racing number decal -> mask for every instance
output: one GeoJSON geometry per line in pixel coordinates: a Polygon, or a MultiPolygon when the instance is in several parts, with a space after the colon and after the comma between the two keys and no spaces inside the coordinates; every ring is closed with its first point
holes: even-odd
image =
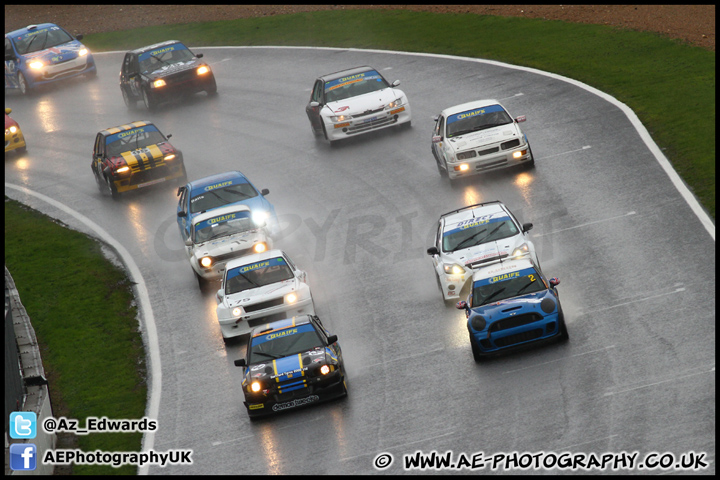
{"type": "Polygon", "coordinates": [[[531,274],[527,276],[530,278],[531,282],[531,283],[535,281],[534,275],[531,274]]]}

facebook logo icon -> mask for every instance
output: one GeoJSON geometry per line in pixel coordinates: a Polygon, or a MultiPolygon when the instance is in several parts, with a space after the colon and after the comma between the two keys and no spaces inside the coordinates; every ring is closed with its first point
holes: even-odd
{"type": "Polygon", "coordinates": [[[18,443],[18,444],[10,444],[10,466],[12,470],[35,470],[37,463],[37,449],[35,444],[18,443]]]}
{"type": "Polygon", "coordinates": [[[36,437],[36,432],[37,418],[35,412],[12,412],[10,415],[10,422],[9,429],[11,438],[20,439],[32,439],[36,437]]]}

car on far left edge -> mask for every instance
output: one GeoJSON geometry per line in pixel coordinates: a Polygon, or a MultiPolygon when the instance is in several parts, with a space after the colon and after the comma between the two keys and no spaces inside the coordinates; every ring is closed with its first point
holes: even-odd
{"type": "Polygon", "coordinates": [[[195,54],[186,46],[175,39],[130,51],[125,54],[120,70],[120,88],[126,106],[131,109],[135,107],[138,101],[142,101],[148,110],[154,110],[159,104],[173,99],[184,94],[192,94],[204,91],[209,95],[215,95],[217,91],[216,81],[210,66],[202,60],[203,54],[195,54]]]}
{"type": "Polygon", "coordinates": [[[80,41],[84,35],[74,36],[59,26],[51,23],[43,23],[16,30],[5,35],[5,89],[19,89],[23,95],[31,93],[37,86],[80,75],[97,76],[97,69],[92,54],[80,41]]]}
{"type": "Polygon", "coordinates": [[[16,151],[19,153],[24,153],[27,149],[25,139],[18,123],[8,115],[12,112],[12,108],[5,108],[5,152],[16,151]]]}
{"type": "Polygon", "coordinates": [[[146,121],[137,121],[102,130],[96,136],[92,154],[91,168],[100,192],[107,193],[116,201],[121,193],[157,184],[162,182],[176,180],[181,183],[187,182],[187,177],[182,152],[169,143],[170,134],[165,136],[153,123],[146,121]]]}

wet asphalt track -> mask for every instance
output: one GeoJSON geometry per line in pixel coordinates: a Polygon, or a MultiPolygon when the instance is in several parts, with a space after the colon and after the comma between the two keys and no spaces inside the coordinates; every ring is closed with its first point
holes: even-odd
{"type": "MultiPolygon", "coordinates": [[[[5,156],[5,181],[52,197],[93,220],[128,249],[147,283],[159,337],[163,384],[154,450],[193,449],[194,466],[150,467],[154,474],[372,474],[375,455],[388,452],[396,459],[386,472],[402,473],[402,455],[417,452],[565,452],[706,452],[712,474],[715,469],[715,242],[679,194],[624,114],[614,105],[574,85],[536,74],[494,65],[450,59],[343,50],[195,48],[213,65],[220,95],[211,99],[202,94],[152,113],[126,110],[117,84],[121,53],[98,55],[99,79],[69,81],[26,99],[10,92],[5,99],[28,139],[28,154],[5,156]],[[241,371],[232,362],[244,354],[244,344],[224,345],[215,319],[213,294],[200,292],[185,256],[175,220],[176,192],[170,185],[129,194],[116,203],[98,192],[90,170],[92,142],[100,129],[140,119],[153,120],[183,153],[190,179],[233,169],[242,170],[260,188],[268,188],[284,229],[276,245],[307,271],[318,313],[342,345],[349,378],[349,398],[250,423],[242,404],[241,371]],[[472,359],[462,312],[443,305],[425,249],[429,247],[439,214],[470,204],[495,199],[505,202],[523,222],[534,222],[532,235],[545,274],[561,278],[559,289],[571,339],[568,344],[550,344],[478,365],[472,359]],[[447,106],[482,98],[496,98],[514,115],[527,115],[524,129],[536,157],[536,169],[477,176],[454,189],[438,175],[430,150],[431,117],[447,106]],[[312,136],[304,110],[316,76],[361,64],[373,65],[391,81],[399,78],[413,109],[413,128],[368,134],[332,148],[312,136]]],[[[83,230],[71,216],[8,187],[5,193],[83,230]]]]}

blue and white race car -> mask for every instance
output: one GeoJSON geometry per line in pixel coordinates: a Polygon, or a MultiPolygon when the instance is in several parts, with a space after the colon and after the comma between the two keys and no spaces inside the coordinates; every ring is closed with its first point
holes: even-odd
{"type": "Polygon", "coordinates": [[[277,217],[274,206],[264,197],[270,193],[268,189],[257,190],[251,182],[240,171],[231,171],[202,178],[188,183],[178,189],[179,202],[177,208],[177,220],[179,229],[184,242],[189,237],[193,218],[197,215],[222,206],[243,204],[249,207],[254,220],[259,224],[266,222],[271,234],[276,233],[278,226],[277,217]]]}
{"type": "Polygon", "coordinates": [[[437,282],[445,301],[458,299],[465,284],[472,278],[473,270],[496,260],[529,256],[539,265],[533,242],[530,240],[528,232],[533,227],[532,223],[520,223],[507,206],[498,201],[491,201],[466,207],[443,214],[439,220],[434,246],[427,249],[427,253],[431,256],[436,275],[437,282]]]}
{"type": "Polygon", "coordinates": [[[483,267],[474,273],[472,291],[467,300],[458,302],[456,308],[465,310],[468,320],[467,324],[472,352],[475,360],[479,361],[488,356],[524,346],[533,342],[552,339],[557,337],[566,341],[569,337],[556,287],[560,282],[558,278],[547,279],[529,257],[515,260],[500,262],[483,267]]]}
{"type": "Polygon", "coordinates": [[[75,37],[62,28],[52,23],[44,23],[13,31],[5,34],[5,89],[19,89],[23,95],[30,93],[37,86],[80,75],[96,76],[97,70],[92,54],[80,41],[83,35],[75,37]]]}

